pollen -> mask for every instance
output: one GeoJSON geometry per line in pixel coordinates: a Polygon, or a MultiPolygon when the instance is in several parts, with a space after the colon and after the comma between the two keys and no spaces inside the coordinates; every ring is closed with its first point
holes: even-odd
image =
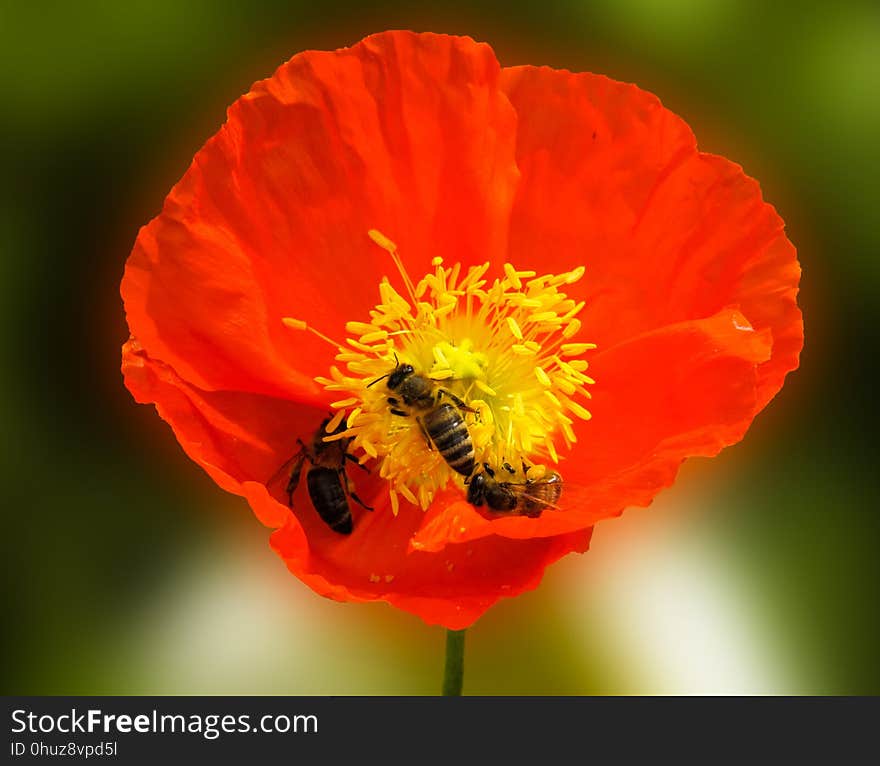
{"type": "Polygon", "coordinates": [[[370,239],[390,254],[405,287],[400,293],[385,276],[378,285],[379,301],[368,317],[347,322],[344,344],[335,343],[300,319],[282,318],[289,329],[310,331],[336,346],[338,353],[328,376],[315,379],[333,396],[334,427],[345,421],[347,429],[326,439],[350,439],[349,449],[363,463],[373,460],[380,476],[387,481],[391,508],[395,516],[404,502],[426,509],[439,491],[453,484],[463,489],[467,477],[453,469],[432,442],[423,423],[428,410],[445,402],[458,408],[473,444],[475,465],[530,467],[529,477],[540,476],[550,463],[557,464],[575,441],[574,420],[590,420],[588,362],[583,355],[597,347],[576,337],[582,328],[577,316],[586,304],[571,299],[561,288],[578,282],[586,272],[581,266],[562,274],[541,275],[504,263],[502,273],[490,281],[488,262],[464,271],[459,263],[446,267],[442,258],[433,258],[432,271],[415,283],[408,274],[393,242],[378,231],[370,230],[370,239]],[[389,385],[391,374],[408,364],[432,394],[428,399],[408,403],[389,385]]]}

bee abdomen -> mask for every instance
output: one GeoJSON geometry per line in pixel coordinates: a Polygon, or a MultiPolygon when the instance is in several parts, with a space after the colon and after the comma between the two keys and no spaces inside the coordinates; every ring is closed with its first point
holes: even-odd
{"type": "Polygon", "coordinates": [[[457,408],[450,404],[444,403],[425,415],[423,420],[425,428],[438,451],[452,469],[465,476],[471,476],[475,465],[475,459],[473,445],[469,432],[462,416],[457,408]]]}
{"type": "Polygon", "coordinates": [[[307,476],[307,481],[310,498],[315,509],[324,522],[333,530],[341,534],[350,534],[353,529],[353,522],[347,498],[344,491],[338,470],[317,466],[311,469],[307,476]]]}

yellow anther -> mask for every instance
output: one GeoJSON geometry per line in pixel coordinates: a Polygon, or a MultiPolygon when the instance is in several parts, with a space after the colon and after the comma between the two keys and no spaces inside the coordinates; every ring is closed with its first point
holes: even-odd
{"type": "Polygon", "coordinates": [[[569,399],[564,399],[563,402],[564,406],[576,415],[583,420],[588,420],[592,418],[591,413],[579,404],[569,399]]]}
{"type": "Polygon", "coordinates": [[[291,329],[300,330],[307,330],[308,326],[306,322],[302,320],[289,317],[282,317],[282,323],[286,326],[291,329]]]}
{"type": "Polygon", "coordinates": [[[520,327],[515,318],[509,316],[506,319],[507,324],[511,332],[518,340],[522,340],[524,336],[520,327]]]}
{"type": "Polygon", "coordinates": [[[563,320],[567,320],[571,319],[577,315],[586,305],[584,301],[581,301],[568,311],[566,313],[563,317],[563,320]]]}
{"type": "Polygon", "coordinates": [[[495,389],[491,387],[485,382],[477,378],[474,382],[477,388],[478,388],[486,394],[491,397],[497,396],[497,393],[495,389]]]}
{"type": "Polygon", "coordinates": [[[418,500],[411,490],[405,485],[399,485],[399,491],[408,501],[414,505],[418,504],[418,500]]]}
{"type": "Polygon", "coordinates": [[[554,405],[560,409],[562,409],[562,402],[559,401],[559,397],[551,391],[545,391],[544,394],[554,405]]]}
{"type": "Polygon", "coordinates": [[[578,333],[581,328],[581,321],[575,318],[570,320],[567,326],[563,329],[562,333],[563,337],[567,339],[572,337],[578,333]]]}
{"type": "Polygon", "coordinates": [[[565,394],[570,395],[576,392],[575,386],[568,378],[561,375],[554,375],[552,379],[554,385],[558,388],[565,394]]]}
{"type": "Polygon", "coordinates": [[[374,459],[378,457],[378,451],[373,443],[365,439],[363,439],[360,445],[369,456],[374,459]]]}
{"type": "Polygon", "coordinates": [[[378,245],[390,253],[391,252],[396,251],[396,246],[392,241],[377,230],[372,229],[368,231],[368,236],[378,245]]]}
{"type": "Polygon", "coordinates": [[[352,334],[360,336],[373,331],[377,328],[374,325],[356,321],[350,321],[345,324],[346,331],[352,334]]]}
{"type": "Polygon", "coordinates": [[[300,331],[306,331],[311,333],[317,337],[338,349],[343,348],[343,346],[319,331],[311,327],[303,320],[291,317],[282,317],[281,321],[283,325],[290,329],[300,331]]]}
{"type": "Polygon", "coordinates": [[[327,424],[325,428],[325,434],[332,434],[338,427],[342,420],[345,415],[344,409],[339,409],[327,424]]]}
{"type": "Polygon", "coordinates": [[[520,290],[522,288],[522,284],[513,266],[509,263],[504,263],[503,267],[507,279],[516,290],[520,290]]]}
{"type": "Polygon", "coordinates": [[[352,428],[356,422],[358,417],[362,411],[362,407],[357,407],[350,413],[346,421],[348,428],[352,428]]]}
{"type": "Polygon", "coordinates": [[[360,342],[363,344],[370,344],[380,340],[385,340],[388,336],[388,332],[385,330],[376,330],[372,332],[366,333],[360,337],[360,342]]]}
{"type": "Polygon", "coordinates": [[[588,343],[568,343],[561,346],[561,351],[564,356],[578,356],[588,350],[596,349],[596,344],[588,343]]]}

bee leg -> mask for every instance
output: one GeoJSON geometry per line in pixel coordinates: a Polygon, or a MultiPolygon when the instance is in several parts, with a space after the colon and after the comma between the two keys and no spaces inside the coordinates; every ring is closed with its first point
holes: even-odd
{"type": "Polygon", "coordinates": [[[374,508],[365,504],[358,496],[355,492],[350,492],[349,494],[352,499],[364,508],[369,511],[373,511],[374,508]]]}
{"type": "Polygon", "coordinates": [[[427,444],[429,450],[433,451],[434,447],[430,436],[420,417],[417,417],[416,420],[424,437],[427,444]]]}
{"type": "Polygon", "coordinates": [[[293,499],[293,495],[298,485],[300,478],[303,465],[305,461],[306,455],[305,451],[301,451],[300,454],[295,457],[287,485],[285,490],[288,497],[288,504],[292,509],[293,499]]]}
{"type": "Polygon", "coordinates": [[[354,463],[358,467],[364,471],[369,474],[371,470],[363,464],[359,462],[357,458],[353,455],[349,453],[345,453],[344,458],[354,463]]]}
{"type": "Polygon", "coordinates": [[[408,416],[409,413],[403,411],[395,408],[391,408],[390,411],[393,415],[405,417],[408,416]]]}
{"type": "Polygon", "coordinates": [[[353,484],[347,475],[344,466],[339,469],[340,478],[345,491],[349,496],[352,499],[367,510],[372,511],[375,509],[367,505],[363,502],[353,490],[353,484]]]}
{"type": "Polygon", "coordinates": [[[462,411],[472,413],[477,413],[477,410],[466,405],[464,401],[451,392],[445,389],[439,389],[439,395],[444,395],[451,399],[456,406],[462,411]]]}

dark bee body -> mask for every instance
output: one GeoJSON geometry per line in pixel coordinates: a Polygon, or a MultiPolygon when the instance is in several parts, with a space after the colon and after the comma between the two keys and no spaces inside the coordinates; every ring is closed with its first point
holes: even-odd
{"type": "Polygon", "coordinates": [[[392,391],[396,392],[402,400],[404,404],[419,410],[426,410],[434,406],[437,397],[436,392],[436,384],[427,377],[416,374],[411,364],[398,364],[388,376],[387,387],[392,391]]]}
{"type": "Polygon", "coordinates": [[[488,465],[484,465],[484,469],[471,477],[468,483],[467,501],[476,507],[487,506],[490,510],[501,513],[515,513],[534,518],[540,516],[544,509],[555,506],[562,492],[563,482],[561,475],[555,472],[549,472],[539,479],[528,479],[524,482],[496,481],[495,473],[488,465]]]}
{"type": "Polygon", "coordinates": [[[388,399],[392,414],[406,416],[411,413],[401,406],[420,412],[416,418],[429,444],[434,446],[452,469],[466,477],[471,475],[475,467],[475,455],[472,441],[462,412],[475,412],[460,399],[449,391],[439,388],[435,382],[424,376],[416,374],[411,364],[398,364],[393,371],[386,376],[388,389],[396,395],[388,399]],[[451,399],[452,403],[439,401],[445,396],[451,399]]]}
{"type": "MultiPolygon", "coordinates": [[[[340,439],[325,443],[326,428],[330,418],[324,420],[308,446],[301,440],[297,440],[301,447],[300,451],[282,467],[282,471],[290,467],[289,478],[286,487],[289,505],[293,507],[293,495],[298,485],[304,463],[309,462],[306,478],[309,495],[313,506],[321,518],[333,531],[347,535],[353,531],[353,521],[348,500],[349,496],[366,509],[371,510],[352,490],[345,469],[345,460],[358,462],[347,450],[350,439],[340,439]]],[[[332,434],[337,434],[347,428],[343,420],[332,434]]]]}
{"type": "Polygon", "coordinates": [[[312,466],[306,476],[309,495],[314,507],[326,524],[332,529],[342,534],[350,534],[353,529],[353,521],[347,497],[342,484],[342,478],[336,469],[319,466],[312,466]]]}
{"type": "Polygon", "coordinates": [[[500,512],[512,511],[516,508],[518,500],[516,494],[509,490],[504,483],[496,481],[489,472],[479,472],[471,478],[468,484],[467,501],[476,507],[487,506],[492,510],[500,512]]]}

